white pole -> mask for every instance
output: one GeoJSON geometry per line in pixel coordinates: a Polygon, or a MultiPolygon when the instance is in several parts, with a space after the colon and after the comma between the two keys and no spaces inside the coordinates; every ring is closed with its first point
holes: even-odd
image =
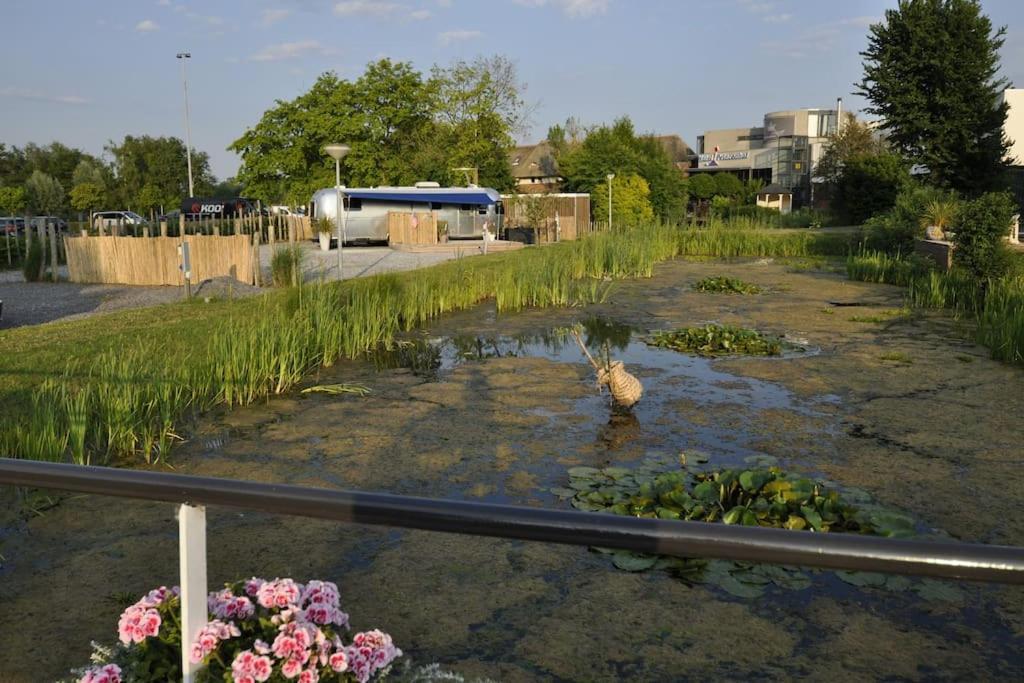
{"type": "Polygon", "coordinates": [[[608,186],[608,230],[610,231],[612,228],[612,181],[616,175],[613,174],[607,174],[608,186]]]}
{"type": "Polygon", "coordinates": [[[188,173],[189,197],[193,197],[194,193],[193,176],[191,158],[190,112],[189,111],[186,70],[185,61],[191,57],[190,53],[178,53],[177,57],[181,60],[182,68],[185,119],[186,135],[186,150],[188,173]]]}
{"type": "Polygon", "coordinates": [[[342,228],[343,214],[343,203],[340,180],[340,158],[335,159],[336,163],[336,229],[338,245],[338,260],[339,280],[343,280],[343,232],[342,228]]]}
{"type": "Polygon", "coordinates": [[[206,522],[205,507],[195,507],[183,504],[179,508],[179,539],[182,642],[181,646],[183,683],[192,683],[195,679],[195,674],[203,665],[190,663],[190,646],[199,632],[207,622],[206,522]]]}

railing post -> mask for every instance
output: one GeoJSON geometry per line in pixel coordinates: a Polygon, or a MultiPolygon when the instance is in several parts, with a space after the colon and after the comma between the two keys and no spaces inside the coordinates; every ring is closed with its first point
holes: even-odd
{"type": "Polygon", "coordinates": [[[202,665],[190,663],[191,644],[198,633],[207,622],[206,524],[205,507],[182,504],[179,508],[179,537],[182,643],[181,647],[182,661],[183,683],[192,683],[196,672],[202,665]]]}

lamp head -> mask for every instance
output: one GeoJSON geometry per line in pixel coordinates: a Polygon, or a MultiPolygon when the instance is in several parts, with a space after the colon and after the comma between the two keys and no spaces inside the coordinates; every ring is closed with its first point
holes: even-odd
{"type": "Polygon", "coordinates": [[[184,53],[177,53],[176,57],[179,59],[186,59],[191,57],[191,54],[186,52],[182,52],[184,53]]]}
{"type": "Polygon", "coordinates": [[[613,173],[609,173],[606,177],[609,182],[613,180],[615,178],[615,174],[613,173]]]}
{"type": "Polygon", "coordinates": [[[339,144],[332,144],[324,147],[324,152],[332,158],[339,161],[349,153],[350,149],[349,145],[339,144]]]}

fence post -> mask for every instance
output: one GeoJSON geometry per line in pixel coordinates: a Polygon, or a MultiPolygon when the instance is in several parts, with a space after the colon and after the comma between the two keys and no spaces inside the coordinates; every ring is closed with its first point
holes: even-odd
{"type": "Polygon", "coordinates": [[[254,280],[253,284],[258,287],[261,286],[261,275],[260,252],[260,232],[254,232],[252,239],[253,265],[254,280]]]}
{"type": "Polygon", "coordinates": [[[56,224],[50,223],[48,228],[51,254],[51,274],[53,283],[58,281],[58,268],[59,258],[57,241],[56,236],[56,224]]]}
{"type": "Polygon", "coordinates": [[[46,228],[46,221],[40,218],[40,222],[37,228],[38,231],[37,236],[39,240],[42,257],[39,264],[39,268],[37,276],[37,280],[41,280],[44,278],[46,266],[46,249],[47,245],[46,228]]]}
{"type": "Polygon", "coordinates": [[[161,219],[160,224],[160,237],[168,237],[168,225],[166,219],[161,219]]]}
{"type": "Polygon", "coordinates": [[[179,507],[179,538],[181,619],[182,639],[181,648],[183,683],[192,683],[196,673],[203,665],[190,662],[190,646],[199,632],[207,622],[207,607],[206,522],[205,507],[184,504],[179,507]]]}

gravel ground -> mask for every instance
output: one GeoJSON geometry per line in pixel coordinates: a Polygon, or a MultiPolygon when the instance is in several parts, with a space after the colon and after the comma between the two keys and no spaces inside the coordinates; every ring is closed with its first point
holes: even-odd
{"type": "MultiPolygon", "coordinates": [[[[40,282],[26,283],[20,271],[0,271],[0,299],[3,303],[0,330],[61,320],[69,320],[111,311],[152,306],[179,301],[183,295],[182,288],[162,286],[137,286],[40,282]]],[[[346,247],[343,253],[345,279],[387,272],[417,269],[455,258],[479,253],[478,244],[469,243],[465,249],[443,252],[415,253],[395,251],[385,247],[346,247]]],[[[337,279],[337,251],[322,252],[315,243],[300,243],[304,253],[305,281],[313,281],[323,277],[329,280],[337,279]]],[[[201,284],[194,292],[199,296],[244,296],[258,293],[264,290],[221,278],[201,284]]],[[[261,249],[260,258],[264,284],[270,282],[271,247],[264,245],[261,249]]],[[[67,277],[66,269],[61,266],[61,277],[67,277]]]]}

